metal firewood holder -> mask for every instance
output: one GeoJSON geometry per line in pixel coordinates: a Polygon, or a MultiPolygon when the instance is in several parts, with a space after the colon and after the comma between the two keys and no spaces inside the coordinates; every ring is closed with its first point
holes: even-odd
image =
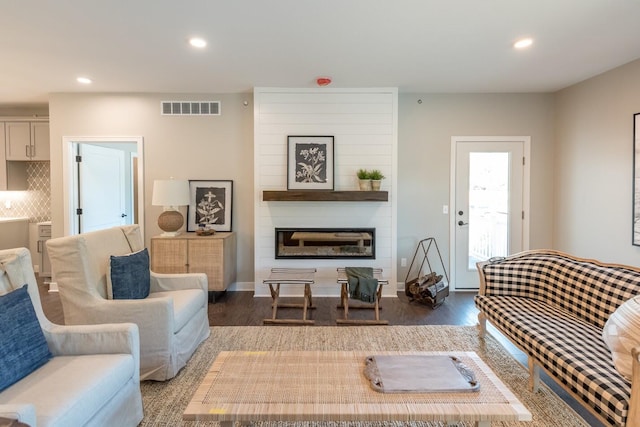
{"type": "Polygon", "coordinates": [[[434,273],[429,256],[429,251],[435,248],[446,282],[448,289],[449,278],[440,252],[435,238],[432,237],[426,238],[418,242],[415,252],[405,278],[405,294],[409,297],[413,297],[409,290],[410,285],[416,282],[420,279],[423,269],[426,263],[429,271],[429,274],[434,273]],[[422,258],[419,267],[416,271],[415,278],[409,279],[411,276],[413,271],[414,265],[418,266],[417,260],[420,255],[422,258]]]}

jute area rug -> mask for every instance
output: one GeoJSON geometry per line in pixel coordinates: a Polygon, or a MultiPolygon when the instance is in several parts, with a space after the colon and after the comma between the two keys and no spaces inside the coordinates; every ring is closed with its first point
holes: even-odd
{"type": "MultiPolygon", "coordinates": [[[[587,426],[581,418],[543,383],[538,393],[530,393],[527,388],[529,373],[489,334],[484,340],[478,339],[477,328],[473,326],[366,326],[332,327],[240,326],[236,327],[212,327],[210,336],[198,349],[185,368],[173,379],[163,382],[143,381],[141,385],[145,416],[140,426],[215,426],[216,422],[182,422],[183,412],[219,351],[240,350],[337,350],[392,351],[396,350],[441,351],[474,351],[488,364],[519,398],[533,415],[533,422],[493,422],[492,426],[534,427],[549,426],[587,426]]],[[[372,422],[331,423],[327,422],[309,423],[278,423],[256,423],[256,427],[325,427],[406,426],[406,423],[372,422]]],[[[442,423],[419,423],[407,424],[411,427],[441,427],[442,423]]],[[[460,426],[472,426],[466,423],[459,423],[460,426]]]]}

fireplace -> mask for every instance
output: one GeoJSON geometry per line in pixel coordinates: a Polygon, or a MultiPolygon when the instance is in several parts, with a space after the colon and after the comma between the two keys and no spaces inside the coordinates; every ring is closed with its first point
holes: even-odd
{"type": "Polygon", "coordinates": [[[375,259],[375,228],[275,228],[275,259],[283,259],[375,259]]]}

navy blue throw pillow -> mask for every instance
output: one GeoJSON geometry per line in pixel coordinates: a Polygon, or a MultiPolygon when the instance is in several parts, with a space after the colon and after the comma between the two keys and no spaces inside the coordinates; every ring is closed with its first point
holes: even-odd
{"type": "Polygon", "coordinates": [[[0,297],[0,392],[31,373],[49,361],[52,357],[29,295],[27,290],[28,284],[0,297]]]}
{"type": "Polygon", "coordinates": [[[148,251],[146,248],[138,252],[123,256],[110,256],[111,280],[111,284],[113,299],[144,299],[149,295],[150,289],[150,277],[149,256],[148,251]]]}

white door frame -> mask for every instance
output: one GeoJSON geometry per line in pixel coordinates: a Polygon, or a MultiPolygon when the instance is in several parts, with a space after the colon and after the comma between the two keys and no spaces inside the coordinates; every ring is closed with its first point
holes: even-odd
{"type": "Polygon", "coordinates": [[[529,250],[530,238],[530,148],[531,136],[452,136],[451,141],[450,174],[449,229],[449,236],[450,248],[449,255],[450,289],[456,290],[455,264],[456,248],[455,230],[456,224],[455,207],[457,155],[457,143],[472,142],[485,143],[492,142],[514,142],[523,143],[523,149],[525,160],[523,170],[523,206],[524,216],[522,225],[523,229],[522,244],[522,250],[529,250]]]}
{"type": "Polygon", "coordinates": [[[106,136],[100,137],[88,136],[75,137],[63,136],[62,140],[63,154],[62,158],[63,180],[63,193],[64,213],[63,236],[72,235],[74,216],[70,214],[74,208],[74,196],[73,179],[75,159],[76,154],[73,148],[74,143],[97,143],[112,144],[135,143],[137,147],[137,154],[138,160],[137,164],[138,206],[138,220],[141,232],[144,240],[144,167],[143,136],[121,137],[106,136]]]}

